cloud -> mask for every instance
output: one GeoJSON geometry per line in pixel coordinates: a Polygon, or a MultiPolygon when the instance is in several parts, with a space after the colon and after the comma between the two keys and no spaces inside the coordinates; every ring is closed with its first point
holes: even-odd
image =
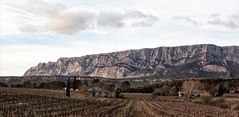
{"type": "Polygon", "coordinates": [[[197,25],[202,24],[200,22],[195,19],[195,17],[183,16],[174,16],[173,19],[178,20],[183,20],[191,23],[195,25],[197,25]]]}
{"type": "Polygon", "coordinates": [[[103,12],[99,14],[98,19],[98,25],[101,26],[116,27],[120,27],[129,26],[136,27],[140,26],[143,27],[147,26],[151,26],[158,21],[158,18],[155,16],[149,14],[145,14],[139,11],[128,11],[124,12],[103,12]]]}
{"type": "Polygon", "coordinates": [[[65,4],[63,6],[63,2],[59,2],[55,1],[51,2],[43,0],[24,0],[20,2],[18,1],[5,1],[4,3],[11,12],[17,14],[17,21],[18,25],[15,25],[16,29],[19,33],[23,32],[24,33],[45,32],[43,33],[53,32],[61,34],[65,34],[70,35],[83,31],[96,30],[101,30],[102,28],[106,28],[115,29],[127,27],[151,27],[158,21],[158,17],[150,14],[144,13],[140,11],[134,10],[127,10],[115,11],[104,9],[97,10],[85,11],[81,8],[70,7],[65,4]]]}
{"type": "Polygon", "coordinates": [[[124,25],[124,23],[122,21],[124,18],[123,14],[115,12],[103,12],[101,13],[100,13],[97,20],[97,24],[100,26],[106,26],[113,27],[117,28],[125,26],[124,25]]]}
{"type": "Polygon", "coordinates": [[[29,24],[25,24],[27,25],[24,25],[20,27],[19,28],[20,31],[26,33],[32,33],[37,32],[37,27],[35,25],[29,24]]]}
{"type": "Polygon", "coordinates": [[[235,14],[233,14],[228,16],[217,14],[212,14],[208,16],[175,16],[171,18],[174,20],[183,20],[192,24],[201,26],[204,25],[221,26],[222,26],[229,29],[238,29],[239,27],[239,13],[235,14]]]}
{"type": "Polygon", "coordinates": [[[208,24],[214,25],[223,26],[227,28],[234,29],[238,29],[239,27],[239,13],[237,14],[235,14],[227,18],[221,17],[223,16],[218,15],[211,17],[212,18],[208,20],[208,24]]]}
{"type": "Polygon", "coordinates": [[[55,4],[47,2],[46,2],[42,0],[24,0],[20,2],[18,1],[5,1],[4,4],[8,5],[14,8],[25,11],[26,12],[32,13],[36,15],[49,16],[56,15],[66,8],[65,7],[63,4],[59,3],[53,3],[55,4]]]}
{"type": "Polygon", "coordinates": [[[77,11],[73,12],[63,12],[57,16],[51,17],[50,18],[46,25],[46,30],[56,32],[62,34],[73,34],[78,32],[81,31],[89,29],[95,29],[105,27],[113,28],[132,27],[141,27],[152,26],[158,21],[157,17],[152,15],[143,13],[139,11],[135,11],[115,12],[98,12],[100,13],[82,11],[78,12],[77,11]]]}
{"type": "Polygon", "coordinates": [[[2,31],[4,35],[11,34],[34,33],[40,31],[44,31],[41,29],[45,27],[44,26],[49,17],[53,17],[58,16],[59,13],[65,10],[65,6],[60,3],[49,3],[48,1],[40,0],[20,0],[22,1],[16,0],[13,0],[9,1],[3,1],[1,11],[1,16],[4,16],[1,19],[4,24],[5,25],[1,25],[1,27],[4,27],[5,31],[2,31]]]}
{"type": "Polygon", "coordinates": [[[85,30],[91,27],[93,20],[95,16],[95,14],[90,12],[65,12],[57,16],[53,17],[47,22],[46,26],[46,30],[55,32],[65,34],[72,34],[82,30],[85,30]]]}
{"type": "Polygon", "coordinates": [[[33,11],[31,12],[41,13],[49,15],[55,15],[59,13],[63,8],[64,10],[64,6],[63,5],[58,3],[56,4],[52,4],[45,2],[42,0],[27,0],[27,4],[28,4],[26,8],[29,8],[27,9],[33,11]]]}

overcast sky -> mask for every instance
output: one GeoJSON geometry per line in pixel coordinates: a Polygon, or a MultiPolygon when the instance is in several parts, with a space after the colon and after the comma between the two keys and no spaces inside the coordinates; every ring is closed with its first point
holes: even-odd
{"type": "Polygon", "coordinates": [[[239,45],[239,0],[0,0],[0,35],[0,75],[23,75],[26,70],[32,66],[36,65],[40,62],[56,61],[60,57],[70,57],[124,50],[128,49],[151,48],[162,46],[173,46],[197,44],[206,44],[210,43],[222,46],[229,45],[239,45]]]}

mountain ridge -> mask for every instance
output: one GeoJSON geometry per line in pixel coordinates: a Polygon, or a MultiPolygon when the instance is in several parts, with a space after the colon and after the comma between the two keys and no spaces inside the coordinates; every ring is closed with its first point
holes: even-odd
{"type": "Polygon", "coordinates": [[[164,78],[177,78],[186,77],[184,78],[193,77],[239,77],[239,69],[236,67],[239,67],[239,46],[222,46],[222,47],[212,44],[200,44],[198,45],[166,47],[148,48],[128,50],[106,53],[89,55],[78,57],[72,57],[68,58],[64,57],[59,58],[56,62],[40,63],[36,66],[32,67],[25,72],[24,76],[37,75],[80,75],[97,77],[116,78],[128,78],[150,76],[156,76],[164,78]]]}

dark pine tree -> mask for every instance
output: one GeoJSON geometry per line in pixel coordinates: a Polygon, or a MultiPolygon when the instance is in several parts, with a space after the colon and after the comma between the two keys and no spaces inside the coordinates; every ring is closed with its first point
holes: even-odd
{"type": "Polygon", "coordinates": [[[66,96],[69,97],[70,97],[70,79],[68,78],[66,89],[66,96]]]}
{"type": "Polygon", "coordinates": [[[223,83],[220,83],[218,89],[218,96],[222,96],[224,93],[224,88],[223,83]]]}
{"type": "Polygon", "coordinates": [[[73,90],[75,91],[77,87],[76,76],[74,76],[74,83],[73,90]]]}

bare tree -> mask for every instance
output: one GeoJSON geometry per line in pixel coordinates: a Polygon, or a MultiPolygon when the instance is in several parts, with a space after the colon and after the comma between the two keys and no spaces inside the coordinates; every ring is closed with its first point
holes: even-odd
{"type": "Polygon", "coordinates": [[[184,92],[186,97],[189,98],[190,98],[190,97],[192,94],[193,90],[198,89],[200,85],[200,81],[196,81],[190,80],[189,81],[187,80],[183,82],[183,88],[182,86],[183,92],[184,92]]]}

